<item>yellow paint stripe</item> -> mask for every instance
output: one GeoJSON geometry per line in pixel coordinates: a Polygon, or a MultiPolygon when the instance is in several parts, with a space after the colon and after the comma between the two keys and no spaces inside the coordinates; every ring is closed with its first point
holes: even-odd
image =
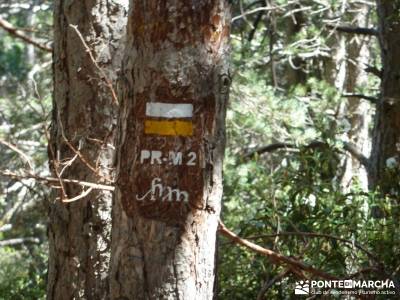
{"type": "Polygon", "coordinates": [[[193,126],[192,122],[188,121],[181,121],[177,120],[171,121],[165,121],[145,120],[145,128],[144,130],[146,134],[154,134],[170,136],[193,136],[193,126]]]}

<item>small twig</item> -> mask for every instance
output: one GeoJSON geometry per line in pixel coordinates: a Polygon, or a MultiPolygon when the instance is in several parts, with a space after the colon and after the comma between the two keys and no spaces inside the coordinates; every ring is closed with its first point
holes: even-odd
{"type": "Polygon", "coordinates": [[[239,4],[240,12],[243,17],[243,18],[248,25],[249,25],[251,29],[254,29],[253,25],[249,21],[244,13],[242,0],[239,0],[239,4]]]}
{"type": "Polygon", "coordinates": [[[62,202],[67,203],[73,202],[81,199],[85,197],[90,194],[90,193],[93,189],[93,187],[88,188],[86,191],[84,191],[79,195],[75,197],[68,199],[63,199],[62,202]]]}
{"type": "Polygon", "coordinates": [[[34,166],[30,159],[23,151],[19,149],[14,145],[1,139],[0,138],[0,143],[6,146],[20,155],[23,160],[27,163],[32,171],[34,170],[34,166]]]}
{"type": "Polygon", "coordinates": [[[0,17],[0,27],[15,37],[21,39],[26,42],[42,50],[49,52],[53,52],[52,48],[46,46],[32,39],[26,35],[20,30],[14,27],[13,26],[12,24],[5,20],[0,17]]]}
{"type": "Polygon", "coordinates": [[[48,144],[48,148],[50,153],[50,162],[53,166],[54,172],[60,185],[61,191],[61,196],[63,199],[68,197],[67,196],[66,191],[62,181],[61,176],[59,170],[59,162],[56,157],[54,150],[51,143],[50,142],[50,137],[47,129],[45,125],[44,127],[44,130],[46,139],[48,144]]]}
{"type": "Polygon", "coordinates": [[[112,84],[111,80],[109,80],[103,69],[99,66],[91,50],[85,41],[82,35],[78,29],[78,27],[79,26],[70,24],[69,26],[75,31],[82,43],[92,62],[96,68],[97,68],[109,89],[112,95],[113,102],[118,105],[118,100],[117,95],[112,84]]]}
{"type": "Polygon", "coordinates": [[[77,155],[84,165],[90,169],[93,173],[99,177],[104,179],[109,182],[113,182],[112,179],[109,178],[100,174],[97,169],[90,164],[87,159],[83,156],[81,152],[74,147],[66,138],[64,135],[64,140],[65,142],[72,151],[77,155]]]}
{"type": "Polygon", "coordinates": [[[283,255],[266,248],[257,245],[247,240],[241,238],[225,227],[225,226],[220,220],[219,225],[219,231],[220,233],[234,242],[260,254],[268,257],[274,262],[279,264],[282,263],[304,271],[309,273],[320,278],[330,280],[338,278],[315,268],[295,259],[283,255]]]}
{"type": "Polygon", "coordinates": [[[249,15],[262,11],[269,11],[278,9],[278,7],[259,7],[252,10],[244,12],[239,15],[232,18],[231,21],[232,23],[240,19],[244,18],[249,15]]]}

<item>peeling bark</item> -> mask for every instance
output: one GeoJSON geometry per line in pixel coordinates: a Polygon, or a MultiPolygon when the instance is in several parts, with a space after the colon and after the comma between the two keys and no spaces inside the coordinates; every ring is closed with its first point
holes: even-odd
{"type": "Polygon", "coordinates": [[[215,264],[214,260],[217,224],[220,211],[222,191],[222,164],[225,136],[224,124],[228,91],[230,82],[227,62],[230,21],[230,10],[227,1],[217,0],[183,1],[179,0],[149,1],[132,1],[128,21],[128,38],[124,61],[123,77],[120,84],[121,112],[119,118],[119,133],[117,153],[117,189],[114,209],[111,272],[111,299],[212,299],[213,295],[215,264]],[[190,123],[182,133],[176,124],[176,132],[165,134],[165,128],[147,127],[146,121],[159,122],[160,118],[151,118],[147,112],[149,102],[167,104],[185,104],[193,106],[193,116],[175,121],[190,123]],[[180,152],[184,155],[194,151],[197,158],[193,165],[166,163],[168,151],[180,152]],[[187,192],[189,197],[171,198],[159,192],[145,195],[153,183],[154,191],[165,191],[167,187],[187,192]],[[143,150],[160,151],[162,158],[157,155],[153,162],[143,150]]]}
{"type": "MultiPolygon", "coordinates": [[[[111,81],[115,81],[122,58],[123,42],[125,34],[127,10],[127,1],[121,0],[108,1],[98,0],[59,0],[55,2],[54,21],[54,89],[53,112],[49,147],[50,165],[54,174],[61,173],[63,178],[94,182],[105,183],[104,177],[112,178],[114,174],[113,168],[115,159],[114,146],[116,133],[117,107],[112,102],[111,93],[99,71],[89,57],[82,42],[75,31],[69,25],[77,25],[85,41],[89,46],[98,64],[111,81]],[[79,150],[88,163],[98,169],[98,175],[88,168],[67,144],[66,139],[74,148],[79,150]],[[57,167],[54,163],[55,159],[63,163],[57,167]]],[[[110,246],[112,193],[108,191],[92,191],[89,195],[73,203],[65,204],[58,200],[53,200],[49,207],[49,228],[48,232],[50,249],[47,299],[108,299],[108,274],[110,246]]],[[[72,184],[65,184],[66,197],[72,198],[82,193],[81,186],[72,184]]]]}

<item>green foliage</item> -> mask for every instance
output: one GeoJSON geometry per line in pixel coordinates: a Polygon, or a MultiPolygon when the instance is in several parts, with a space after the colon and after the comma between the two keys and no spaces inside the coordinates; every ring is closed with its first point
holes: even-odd
{"type": "MultiPolygon", "coordinates": [[[[47,142],[44,132],[47,125],[47,118],[51,105],[51,90],[52,80],[50,70],[51,62],[51,56],[40,52],[20,40],[14,38],[0,29],[0,140],[18,147],[31,161],[35,168],[34,172],[43,175],[48,174],[47,167],[47,142]]],[[[19,181],[2,177],[0,183],[0,299],[10,300],[29,299],[44,299],[46,290],[48,249],[46,233],[46,200],[48,191],[30,179],[19,181]],[[21,242],[14,245],[5,246],[1,244],[20,238],[21,242]],[[31,244],[32,239],[40,242],[31,244]],[[22,241],[27,238],[27,242],[22,241]]],[[[12,1],[2,3],[0,9],[3,18],[20,28],[29,28],[28,17],[34,14],[35,22],[41,23],[32,33],[28,30],[24,34],[31,34],[36,39],[44,37],[51,38],[42,30],[51,17],[49,7],[41,0],[34,3],[22,1],[13,8],[9,8],[8,4],[12,7],[12,1]]],[[[0,143],[0,171],[9,170],[17,173],[22,169],[29,169],[26,159],[9,147],[0,143]]]]}
{"type": "Polygon", "coordinates": [[[6,247],[0,249],[0,299],[27,300],[29,299],[34,300],[45,299],[46,283],[47,251],[46,247],[34,246],[17,249],[6,247]]]}
{"type": "MultiPolygon", "coordinates": [[[[251,31],[250,25],[256,18],[249,15],[245,21],[235,24],[233,35],[233,60],[235,69],[229,110],[227,115],[228,143],[225,162],[224,183],[223,222],[242,237],[287,256],[296,258],[323,271],[342,278],[361,269],[373,266],[383,267],[390,275],[399,264],[396,229],[399,218],[398,203],[393,199],[385,198],[377,191],[365,192],[355,177],[349,189],[343,189],[341,183],[345,170],[343,162],[343,144],[351,126],[346,119],[338,117],[338,112],[345,103],[342,94],[328,74],[328,69],[334,38],[321,24],[327,13],[335,14],[342,5],[342,1],[331,1],[326,10],[306,16],[297,16],[302,25],[288,35],[288,21],[285,17],[276,19],[272,53],[268,27],[260,27],[250,42],[246,37],[246,32],[251,31]],[[278,143],[283,142],[294,146],[287,149],[281,148],[247,158],[246,154],[262,146],[278,143]],[[289,60],[300,62],[300,69],[296,71],[297,75],[286,81],[290,73],[289,60]],[[274,56],[275,80],[271,77],[271,52],[274,56]]],[[[275,278],[285,271],[284,266],[273,264],[265,257],[257,255],[246,249],[236,247],[225,239],[221,239],[219,250],[219,299],[293,299],[293,283],[299,278],[292,273],[278,280],[263,295],[259,294],[264,284],[275,278]]],[[[372,75],[367,86],[356,87],[359,92],[368,94],[377,89],[378,81],[372,75]]],[[[383,275],[378,272],[371,272],[364,278],[375,279],[383,275]]],[[[354,16],[347,12],[343,17],[343,22],[352,20],[354,16]]],[[[317,11],[314,1],[309,1],[309,11],[317,11]]],[[[288,1],[280,1],[277,5],[285,5],[288,1]]],[[[376,51],[376,44],[371,44],[371,49],[376,51]]],[[[274,18],[271,13],[264,18],[274,18]]]]}

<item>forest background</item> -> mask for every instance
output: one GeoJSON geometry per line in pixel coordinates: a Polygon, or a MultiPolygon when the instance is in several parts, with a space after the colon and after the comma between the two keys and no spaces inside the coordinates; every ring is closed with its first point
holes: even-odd
{"type": "MultiPolygon", "coordinates": [[[[232,83],[227,118],[227,144],[224,167],[224,189],[222,219],[226,226],[243,238],[276,252],[302,261],[326,273],[342,278],[352,275],[366,279],[392,278],[398,285],[400,267],[399,156],[384,157],[385,169],[380,181],[371,175],[375,158],[370,159],[380,129],[376,109],[382,97],[381,80],[385,80],[379,41],[379,21],[376,2],[359,0],[244,0],[233,1],[231,69],[232,83]]],[[[48,204],[51,200],[49,188],[27,173],[43,177],[49,176],[47,144],[52,101],[52,0],[1,0],[0,6],[0,299],[45,299],[48,247],[46,232],[48,204]]],[[[287,299],[293,294],[292,284],[297,280],[296,270],[248,249],[243,249],[220,235],[218,246],[218,285],[217,294],[219,299],[287,299]]]]}

